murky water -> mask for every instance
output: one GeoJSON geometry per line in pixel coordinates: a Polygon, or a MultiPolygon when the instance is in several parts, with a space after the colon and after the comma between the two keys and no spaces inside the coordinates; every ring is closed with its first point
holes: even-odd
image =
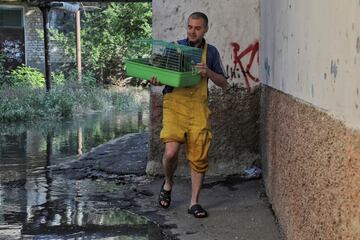
{"type": "Polygon", "coordinates": [[[125,240],[162,239],[160,229],[146,219],[125,210],[127,202],[126,198],[118,201],[117,194],[124,186],[113,182],[99,180],[93,181],[89,179],[81,180],[71,180],[54,176],[47,170],[49,166],[72,160],[96,146],[127,133],[148,131],[148,114],[140,113],[125,114],[114,111],[104,113],[95,113],[80,119],[66,122],[50,123],[45,122],[30,126],[16,125],[0,125],[0,239],[118,239],[125,240]]]}

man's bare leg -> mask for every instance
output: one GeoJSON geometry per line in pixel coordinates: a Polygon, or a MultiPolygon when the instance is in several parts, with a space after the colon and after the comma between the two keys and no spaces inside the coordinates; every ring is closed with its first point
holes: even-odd
{"type": "MultiPolygon", "coordinates": [[[[163,185],[164,190],[170,191],[172,189],[173,181],[173,176],[177,167],[178,161],[178,154],[181,144],[177,142],[169,142],[165,144],[165,150],[162,161],[163,165],[164,172],[165,178],[165,182],[164,187],[163,185]]],[[[167,203],[163,201],[161,201],[161,205],[166,205],[167,203]]]]}
{"type": "Polygon", "coordinates": [[[203,181],[204,173],[200,173],[195,171],[196,170],[191,169],[192,190],[191,201],[190,206],[191,206],[198,203],[199,199],[199,196],[203,181]]]}
{"type": "Polygon", "coordinates": [[[192,192],[191,201],[188,212],[192,214],[196,217],[198,218],[207,217],[207,212],[199,205],[198,204],[199,200],[199,196],[203,181],[204,175],[204,173],[200,173],[195,171],[196,170],[191,169],[192,188],[192,192]],[[194,205],[194,209],[192,208],[194,205]]]}

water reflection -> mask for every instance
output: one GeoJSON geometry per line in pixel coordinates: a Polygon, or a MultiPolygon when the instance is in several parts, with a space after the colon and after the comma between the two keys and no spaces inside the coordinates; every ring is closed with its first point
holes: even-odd
{"type": "Polygon", "coordinates": [[[116,195],[125,186],[99,180],[95,181],[87,180],[71,180],[52,175],[47,169],[48,166],[72,160],[94,147],[127,133],[147,131],[148,121],[148,114],[137,112],[133,114],[125,114],[113,111],[105,113],[95,113],[87,117],[72,121],[53,123],[43,123],[32,126],[14,125],[1,125],[0,132],[0,239],[162,239],[160,230],[145,219],[126,211],[126,199],[119,200],[116,195]]]}
{"type": "Polygon", "coordinates": [[[0,125],[0,163],[3,166],[22,166],[26,165],[26,168],[31,168],[42,167],[64,161],[68,158],[72,158],[76,155],[87,152],[92,148],[113,139],[128,133],[148,131],[148,113],[130,113],[126,114],[114,111],[109,111],[105,113],[95,113],[73,121],[57,122],[43,122],[32,126],[15,124],[11,125],[0,125]],[[47,162],[44,162],[45,158],[47,162]]]}

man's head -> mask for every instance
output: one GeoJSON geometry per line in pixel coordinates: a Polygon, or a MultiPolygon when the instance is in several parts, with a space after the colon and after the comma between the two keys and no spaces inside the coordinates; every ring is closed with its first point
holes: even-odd
{"type": "Polygon", "coordinates": [[[187,30],[187,35],[188,39],[193,45],[198,46],[200,45],[205,34],[208,30],[208,20],[207,16],[203,13],[199,12],[195,12],[190,15],[188,19],[187,30]]]}

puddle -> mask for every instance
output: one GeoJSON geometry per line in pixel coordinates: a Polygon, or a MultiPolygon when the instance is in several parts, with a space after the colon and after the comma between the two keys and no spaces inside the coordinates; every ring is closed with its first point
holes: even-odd
{"type": "Polygon", "coordinates": [[[138,112],[129,114],[112,111],[104,113],[95,113],[79,120],[54,123],[40,123],[32,126],[16,125],[0,125],[0,239],[85,239],[156,240],[167,239],[158,226],[141,216],[134,214],[127,210],[132,206],[133,200],[131,196],[126,195],[129,186],[112,181],[84,179],[80,180],[72,180],[62,175],[53,175],[47,167],[75,159],[92,148],[128,133],[148,131],[148,114],[138,112]]]}

